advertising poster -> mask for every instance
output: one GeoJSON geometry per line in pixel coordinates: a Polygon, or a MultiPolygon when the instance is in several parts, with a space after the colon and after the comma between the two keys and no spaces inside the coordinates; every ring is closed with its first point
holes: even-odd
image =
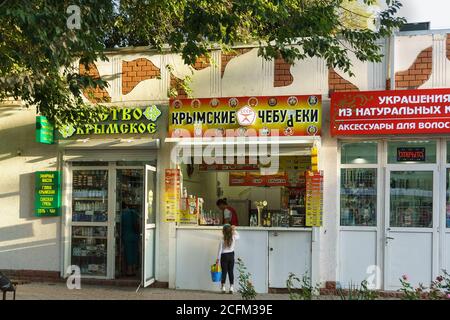
{"type": "Polygon", "coordinates": [[[61,212],[61,175],[59,171],[40,171],[35,173],[35,216],[40,217],[50,217],[59,216],[61,212]]]}
{"type": "Polygon", "coordinates": [[[331,132],[332,136],[373,135],[418,134],[427,134],[450,133],[450,89],[441,89],[402,90],[382,91],[352,92],[344,92],[334,93],[331,98],[331,132]]]}
{"type": "Polygon", "coordinates": [[[323,206],[323,172],[312,172],[310,171],[306,173],[306,221],[305,225],[308,226],[318,227],[322,226],[323,216],[322,210],[323,206]]]}
{"type": "Polygon", "coordinates": [[[280,173],[272,175],[263,175],[259,173],[249,172],[229,172],[229,186],[288,186],[290,182],[289,177],[286,173],[280,173]]]}
{"type": "Polygon", "coordinates": [[[170,100],[169,113],[169,137],[199,137],[204,136],[205,132],[211,133],[215,136],[319,136],[321,132],[321,95],[307,95],[303,96],[278,96],[213,98],[191,99],[182,99],[170,100]]]}
{"type": "Polygon", "coordinates": [[[165,169],[165,191],[164,195],[165,205],[165,211],[164,222],[177,222],[180,210],[181,196],[181,174],[179,169],[165,169]]]}

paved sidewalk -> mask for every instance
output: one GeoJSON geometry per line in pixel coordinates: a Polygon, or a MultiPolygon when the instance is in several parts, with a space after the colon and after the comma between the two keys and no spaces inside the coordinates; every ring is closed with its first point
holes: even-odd
{"type": "MultiPolygon", "coordinates": [[[[181,290],[146,288],[136,292],[136,288],[130,287],[82,285],[80,290],[69,290],[64,283],[31,283],[18,286],[16,300],[204,300],[239,300],[240,296],[237,292],[233,295],[210,292],[181,290]]],[[[289,299],[288,294],[259,294],[257,300],[284,300],[289,299]]],[[[12,299],[12,295],[8,294],[7,299],[12,299]]]]}

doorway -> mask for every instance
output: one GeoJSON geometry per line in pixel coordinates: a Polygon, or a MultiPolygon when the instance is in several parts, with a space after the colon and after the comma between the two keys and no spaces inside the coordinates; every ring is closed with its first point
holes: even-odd
{"type": "Polygon", "coordinates": [[[438,223],[438,193],[439,188],[437,167],[433,165],[397,165],[387,167],[386,174],[386,181],[385,222],[384,226],[385,238],[384,244],[385,248],[385,283],[387,289],[395,289],[399,287],[399,279],[406,274],[415,287],[420,283],[429,284],[434,278],[433,266],[437,265],[438,223]]]}
{"type": "Polygon", "coordinates": [[[434,139],[350,141],[340,143],[340,172],[339,176],[340,194],[339,261],[338,280],[343,287],[366,280],[371,288],[391,290],[396,290],[401,286],[400,279],[403,275],[407,275],[412,285],[417,286],[421,283],[428,285],[439,273],[443,265],[441,258],[443,247],[439,228],[445,227],[445,218],[443,223],[443,199],[445,184],[440,169],[444,152],[440,141],[434,139]]]}
{"type": "Polygon", "coordinates": [[[156,225],[155,209],[156,201],[156,168],[144,162],[107,161],[109,162],[79,161],[70,163],[68,173],[68,211],[70,219],[68,229],[70,241],[68,245],[65,266],[74,265],[79,267],[82,276],[92,278],[136,280],[142,284],[150,284],[154,279],[154,265],[156,225]]]}

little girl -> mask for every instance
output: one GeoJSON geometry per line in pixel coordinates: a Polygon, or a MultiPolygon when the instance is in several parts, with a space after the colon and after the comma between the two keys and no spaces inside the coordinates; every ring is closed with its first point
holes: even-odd
{"type": "Polygon", "coordinates": [[[220,263],[222,270],[221,289],[222,293],[226,292],[225,286],[226,278],[227,274],[228,274],[230,286],[229,292],[231,295],[234,291],[233,284],[234,286],[234,275],[233,271],[234,267],[234,253],[235,243],[238,238],[239,240],[239,235],[235,229],[235,227],[228,224],[223,225],[223,238],[220,242],[217,259],[216,263],[220,263]]]}

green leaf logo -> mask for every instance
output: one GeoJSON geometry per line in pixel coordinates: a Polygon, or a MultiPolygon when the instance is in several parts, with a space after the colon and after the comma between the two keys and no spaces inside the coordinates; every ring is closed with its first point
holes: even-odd
{"type": "Polygon", "coordinates": [[[64,138],[66,138],[70,137],[74,134],[76,130],[75,129],[72,125],[65,125],[65,126],[61,128],[58,130],[64,138]]]}
{"type": "Polygon", "coordinates": [[[153,122],[155,122],[161,114],[161,111],[154,105],[150,106],[152,107],[147,107],[143,114],[149,120],[153,122]]]}

